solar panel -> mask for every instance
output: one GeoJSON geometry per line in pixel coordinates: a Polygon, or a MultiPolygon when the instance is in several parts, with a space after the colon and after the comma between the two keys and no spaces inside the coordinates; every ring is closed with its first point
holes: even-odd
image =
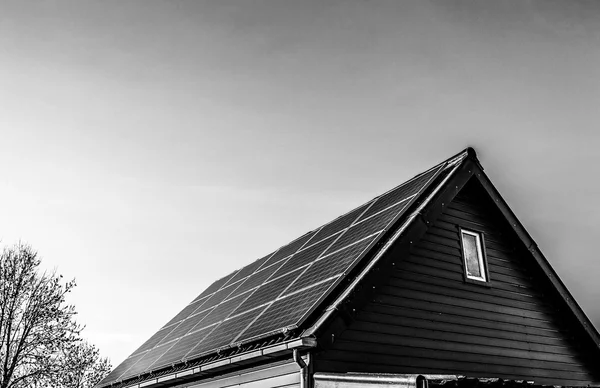
{"type": "Polygon", "coordinates": [[[280,276],[285,273],[287,273],[299,268],[304,265],[310,263],[323,253],[335,240],[333,237],[330,237],[309,247],[308,247],[303,250],[298,252],[294,255],[286,262],[282,265],[280,269],[275,273],[275,276],[280,276]]]}
{"type": "Polygon", "coordinates": [[[278,300],[268,307],[262,315],[235,340],[242,341],[292,325],[297,324],[299,320],[311,306],[315,304],[329,287],[334,283],[335,279],[331,279],[322,283],[315,285],[309,288],[278,300]]]}
{"type": "Polygon", "coordinates": [[[213,309],[196,327],[201,328],[209,326],[213,324],[221,321],[228,317],[230,313],[234,310],[244,301],[245,295],[241,295],[225,301],[220,304],[213,309]]]}
{"type": "Polygon", "coordinates": [[[237,287],[233,286],[229,286],[218,291],[208,298],[208,300],[201,306],[203,310],[207,308],[213,307],[219,304],[230,297],[232,293],[237,287]]]}
{"type": "Polygon", "coordinates": [[[229,283],[233,284],[241,280],[255,272],[259,267],[271,257],[274,252],[260,259],[255,261],[248,265],[244,267],[233,276],[229,283]]]}
{"type": "Polygon", "coordinates": [[[140,347],[135,351],[132,354],[134,355],[150,349],[154,347],[159,342],[169,333],[173,330],[174,326],[170,326],[172,327],[165,328],[160,330],[156,333],[140,347]]]}
{"type": "Polygon", "coordinates": [[[121,376],[121,378],[125,378],[131,376],[135,376],[145,371],[149,367],[164,354],[175,344],[173,343],[168,343],[156,347],[149,351],[144,354],[143,357],[121,376]]]}
{"type": "Polygon", "coordinates": [[[239,287],[236,291],[236,294],[240,294],[260,285],[266,281],[284,262],[280,262],[280,263],[261,270],[255,273],[246,279],[239,287]]]}
{"type": "Polygon", "coordinates": [[[262,285],[236,309],[236,313],[250,310],[263,304],[270,302],[278,297],[287,285],[291,284],[300,274],[300,271],[296,271],[284,275],[276,279],[270,281],[262,285]]]}
{"type": "Polygon", "coordinates": [[[312,231],[297,239],[287,245],[282,247],[264,264],[263,269],[278,261],[285,258],[290,255],[294,253],[308,242],[311,238],[317,231],[312,231]]]}
{"type": "MultiPolygon", "coordinates": [[[[103,382],[114,381],[169,366],[174,363],[199,357],[217,349],[257,338],[289,327],[300,325],[316,306],[343,278],[345,274],[353,268],[367,249],[377,241],[384,229],[406,209],[412,198],[426,186],[440,169],[436,168],[425,173],[367,203],[281,247],[276,251],[220,279],[212,284],[113,371],[103,382]]],[[[447,174],[451,168],[447,168],[441,175],[447,174]]]]}
{"type": "Polygon", "coordinates": [[[225,284],[234,276],[235,276],[238,271],[234,271],[228,275],[218,280],[213,283],[197,297],[194,300],[194,302],[201,298],[210,294],[218,290],[225,284]]]}
{"type": "Polygon", "coordinates": [[[201,299],[196,301],[189,304],[163,327],[165,328],[177,323],[191,315],[199,308],[203,306],[205,302],[210,298],[208,297],[201,299]]]}
{"type": "Polygon", "coordinates": [[[323,239],[339,232],[351,225],[368,207],[372,202],[372,201],[359,207],[340,217],[328,224],[322,227],[315,235],[312,240],[313,242],[319,241],[323,239]]]}
{"type": "Polygon", "coordinates": [[[311,264],[301,276],[297,278],[295,282],[284,292],[288,294],[292,293],[311,284],[315,284],[324,279],[327,279],[343,272],[348,269],[351,265],[368,246],[374,241],[377,236],[371,237],[349,246],[337,252],[325,256],[311,264]]]}
{"type": "Polygon", "coordinates": [[[379,232],[385,228],[404,208],[406,206],[406,202],[390,208],[379,213],[354,225],[345,232],[328,250],[328,252],[334,252],[345,247],[353,242],[360,240],[375,233],[379,232]]]}
{"type": "Polygon", "coordinates": [[[214,310],[211,307],[210,309],[204,310],[189,317],[181,322],[168,334],[158,343],[158,345],[166,343],[179,338],[186,334],[190,331],[206,317],[210,313],[214,310]]]}
{"type": "Polygon", "coordinates": [[[376,202],[363,214],[359,220],[362,220],[369,217],[378,212],[392,205],[406,200],[418,193],[423,186],[430,180],[441,167],[433,169],[397,187],[377,198],[376,202]]]}
{"type": "Polygon", "coordinates": [[[156,369],[161,366],[169,365],[176,362],[182,361],[184,357],[190,350],[204,339],[213,329],[213,326],[208,328],[205,328],[189,333],[180,339],[153,364],[148,369],[156,369]]]}
{"type": "Polygon", "coordinates": [[[237,335],[257,317],[265,308],[259,308],[244,313],[233,318],[225,321],[218,326],[199,344],[185,357],[189,359],[192,359],[208,352],[230,345],[237,335]]]}
{"type": "Polygon", "coordinates": [[[125,372],[129,369],[137,362],[142,358],[144,354],[140,354],[138,355],[133,355],[129,357],[124,361],[120,364],[99,383],[100,385],[106,382],[116,381],[116,380],[120,379],[124,372],[125,372]]]}

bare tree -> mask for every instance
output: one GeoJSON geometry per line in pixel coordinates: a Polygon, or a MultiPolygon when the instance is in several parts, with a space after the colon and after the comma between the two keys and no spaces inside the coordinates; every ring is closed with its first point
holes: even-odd
{"type": "Polygon", "coordinates": [[[109,373],[112,368],[108,358],[100,358],[98,349],[94,346],[84,341],[80,341],[63,348],[59,358],[61,366],[60,369],[61,372],[55,375],[51,385],[58,388],[91,388],[96,385],[99,381],[109,373]]]}
{"type": "MultiPolygon", "coordinates": [[[[44,386],[57,386],[68,381],[77,381],[86,382],[85,378],[74,378],[70,380],[64,376],[72,372],[73,376],[82,374],[76,370],[86,370],[81,363],[90,365],[89,360],[106,364],[110,367],[107,360],[99,360],[97,350],[81,340],[80,335],[82,327],[75,322],[74,317],[76,313],[73,305],[66,304],[65,297],[75,286],[75,280],[62,283],[62,277],[54,272],[39,272],[40,261],[36,252],[26,245],[20,243],[4,249],[0,257],[0,388],[14,388],[44,386]]],[[[75,385],[69,384],[68,387],[84,387],[87,385],[75,385]]]]}

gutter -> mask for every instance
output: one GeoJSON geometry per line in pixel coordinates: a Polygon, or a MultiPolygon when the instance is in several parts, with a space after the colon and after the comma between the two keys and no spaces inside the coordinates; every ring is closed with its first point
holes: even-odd
{"type": "MultiPolygon", "coordinates": [[[[241,366],[258,361],[260,359],[281,357],[292,350],[294,354],[294,360],[296,360],[296,353],[300,350],[305,350],[317,347],[316,339],[308,337],[296,339],[260,349],[239,354],[226,358],[173,373],[164,375],[128,385],[124,385],[121,387],[134,388],[142,388],[165,382],[176,383],[178,379],[192,380],[194,375],[203,376],[218,372],[222,369],[229,369],[236,366],[241,366]]],[[[108,388],[114,385],[121,384],[117,382],[114,384],[104,386],[101,388],[108,388]]],[[[306,373],[308,376],[308,370],[306,367],[306,373]]],[[[306,384],[304,387],[309,388],[306,384]]]]}

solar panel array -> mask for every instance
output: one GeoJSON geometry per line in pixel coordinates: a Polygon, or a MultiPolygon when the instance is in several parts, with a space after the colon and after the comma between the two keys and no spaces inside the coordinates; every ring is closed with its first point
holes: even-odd
{"type": "Polygon", "coordinates": [[[361,255],[399,215],[444,165],[422,174],[325,225],[304,235],[274,252],[219,280],[212,284],[106,377],[100,384],[104,385],[205,355],[227,346],[261,337],[301,323],[303,318],[314,308],[354,265],[361,255]]]}

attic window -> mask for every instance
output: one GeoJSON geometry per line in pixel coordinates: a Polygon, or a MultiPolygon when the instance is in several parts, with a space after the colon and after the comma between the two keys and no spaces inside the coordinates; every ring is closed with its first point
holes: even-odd
{"type": "Polygon", "coordinates": [[[485,260],[485,253],[483,245],[483,237],[482,233],[477,232],[464,229],[460,229],[464,269],[465,280],[469,281],[482,282],[486,283],[490,280],[487,271],[487,266],[485,260]]]}

